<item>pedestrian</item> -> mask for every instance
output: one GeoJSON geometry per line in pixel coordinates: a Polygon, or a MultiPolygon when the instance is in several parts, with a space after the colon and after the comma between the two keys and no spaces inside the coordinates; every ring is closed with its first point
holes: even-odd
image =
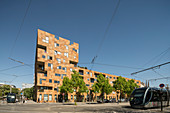
{"type": "Polygon", "coordinates": [[[39,104],[40,100],[38,97],[38,102],[39,104]]]}

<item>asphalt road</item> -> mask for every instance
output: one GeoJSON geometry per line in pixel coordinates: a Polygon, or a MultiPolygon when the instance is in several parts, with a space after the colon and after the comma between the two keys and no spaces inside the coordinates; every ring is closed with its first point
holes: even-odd
{"type": "MultiPolygon", "coordinates": [[[[91,104],[81,103],[77,105],[70,105],[66,103],[64,106],[62,103],[56,103],[52,104],[46,103],[41,104],[39,103],[33,103],[29,102],[25,104],[17,103],[16,105],[15,103],[7,104],[1,104],[0,107],[0,113],[47,113],[64,112],[106,112],[117,113],[115,112],[122,113],[150,113],[161,112],[160,108],[152,109],[132,109],[129,105],[129,103],[119,103],[121,104],[114,103],[96,104],[91,104]]],[[[170,106],[165,108],[164,109],[164,113],[170,113],[170,106]]]]}

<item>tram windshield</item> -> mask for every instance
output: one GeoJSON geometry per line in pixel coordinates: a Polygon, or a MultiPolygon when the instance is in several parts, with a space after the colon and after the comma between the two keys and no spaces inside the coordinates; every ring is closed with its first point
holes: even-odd
{"type": "Polygon", "coordinates": [[[145,93],[146,89],[147,88],[143,89],[137,89],[131,94],[135,97],[143,97],[145,93]]]}
{"type": "Polygon", "coordinates": [[[140,89],[135,89],[131,95],[130,99],[130,103],[134,105],[136,104],[137,105],[144,103],[143,102],[144,95],[146,90],[146,88],[138,88],[140,89]]]}

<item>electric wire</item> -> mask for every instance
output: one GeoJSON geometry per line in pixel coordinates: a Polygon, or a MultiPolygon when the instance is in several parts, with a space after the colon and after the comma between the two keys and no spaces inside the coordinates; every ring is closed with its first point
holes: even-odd
{"type": "Polygon", "coordinates": [[[92,70],[94,65],[94,63],[96,59],[97,58],[100,51],[106,38],[106,36],[109,30],[113,20],[118,9],[120,2],[120,0],[118,0],[118,2],[114,11],[113,12],[111,19],[107,27],[103,37],[99,45],[98,49],[94,58],[93,58],[91,63],[92,65],[90,70],[92,70]]]}
{"type": "Polygon", "coordinates": [[[162,77],[166,77],[165,76],[159,73],[153,69],[151,70],[162,77]]]}
{"type": "Polygon", "coordinates": [[[23,65],[17,65],[19,66],[15,66],[8,68],[0,70],[0,72],[9,70],[20,67],[25,66],[23,65]]]}
{"type": "Polygon", "coordinates": [[[11,49],[11,51],[9,55],[9,59],[11,57],[15,47],[16,43],[21,31],[21,29],[23,25],[27,14],[30,7],[31,3],[32,0],[30,0],[27,8],[24,16],[20,26],[19,29],[19,30],[16,37],[13,45],[11,49]]]}
{"type": "Polygon", "coordinates": [[[142,66],[142,68],[154,60],[158,57],[165,53],[166,53],[170,50],[170,46],[169,48],[157,55],[151,59],[146,63],[142,66]]]}

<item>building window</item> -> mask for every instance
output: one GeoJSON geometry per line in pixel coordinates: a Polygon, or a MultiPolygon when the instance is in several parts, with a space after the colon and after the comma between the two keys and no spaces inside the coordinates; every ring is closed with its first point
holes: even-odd
{"type": "Polygon", "coordinates": [[[76,56],[74,56],[74,59],[76,59],[76,56]]]}
{"type": "Polygon", "coordinates": [[[47,73],[44,73],[44,76],[47,77],[47,73]]]}
{"type": "Polygon", "coordinates": [[[116,79],[116,77],[113,78],[116,79]]]}
{"type": "Polygon", "coordinates": [[[74,95],[74,100],[76,100],[76,95],[74,95]]]}
{"type": "Polygon", "coordinates": [[[64,53],[64,56],[68,57],[68,53],[64,53]]]}
{"type": "Polygon", "coordinates": [[[42,58],[45,58],[45,55],[42,55],[42,58]]]}
{"type": "Polygon", "coordinates": [[[92,77],[92,73],[90,73],[91,78],[92,77]]]}
{"type": "Polygon", "coordinates": [[[44,101],[48,101],[48,94],[44,94],[44,101]]]}
{"type": "Polygon", "coordinates": [[[59,85],[60,81],[58,81],[54,80],[54,83],[58,83],[59,85]]]}
{"type": "Polygon", "coordinates": [[[68,51],[68,45],[65,45],[65,46],[68,51]]]}
{"type": "Polygon", "coordinates": [[[43,100],[42,99],[42,94],[39,94],[39,101],[43,100]]]}
{"type": "Polygon", "coordinates": [[[52,101],[52,94],[49,94],[49,101],[52,101]]]}
{"type": "Polygon", "coordinates": [[[139,83],[138,81],[137,83],[139,83]]]}
{"type": "Polygon", "coordinates": [[[54,51],[54,54],[57,55],[57,54],[61,55],[61,52],[57,51],[54,51]]]}
{"type": "Polygon", "coordinates": [[[73,100],[73,95],[71,95],[71,100],[73,100]]]}
{"type": "Polygon", "coordinates": [[[65,63],[65,59],[63,59],[64,64],[65,63]]]}
{"type": "Polygon", "coordinates": [[[91,79],[88,78],[87,80],[89,81],[91,79]]]}
{"type": "Polygon", "coordinates": [[[41,85],[43,80],[46,81],[46,79],[41,79],[40,77],[40,83],[41,85]]]}
{"type": "Polygon", "coordinates": [[[61,69],[61,66],[57,66],[57,69],[61,69]]]}
{"type": "Polygon", "coordinates": [[[62,74],[61,78],[62,80],[64,76],[68,76],[66,74],[62,74]]]}
{"type": "Polygon", "coordinates": [[[73,70],[71,67],[70,69],[71,73],[73,70]]]}
{"type": "Polygon", "coordinates": [[[57,95],[55,95],[55,101],[57,101],[57,95]]]}
{"type": "Polygon", "coordinates": [[[112,77],[108,77],[111,79],[112,79],[112,77]]]}
{"type": "Polygon", "coordinates": [[[78,52],[74,47],[73,50],[74,51],[78,53],[78,52]]]}
{"type": "Polygon", "coordinates": [[[61,59],[57,58],[58,63],[61,63],[61,59]]]}
{"type": "Polygon", "coordinates": [[[52,57],[50,56],[48,56],[48,59],[52,60],[52,57]]]}
{"type": "Polygon", "coordinates": [[[86,72],[86,74],[89,74],[89,72],[86,72]]]}
{"type": "Polygon", "coordinates": [[[49,79],[49,83],[52,83],[52,79],[49,79]]]}
{"type": "Polygon", "coordinates": [[[44,38],[46,39],[42,39],[43,42],[48,43],[49,43],[49,37],[44,38]]]}
{"type": "Polygon", "coordinates": [[[59,74],[55,74],[55,76],[62,76],[59,74]]]}
{"type": "Polygon", "coordinates": [[[67,72],[67,68],[65,67],[63,67],[63,71],[64,69],[66,73],[67,72]]]}
{"type": "Polygon", "coordinates": [[[91,80],[91,83],[94,83],[94,78],[89,79],[91,80]]]}
{"type": "Polygon", "coordinates": [[[89,84],[86,84],[86,86],[89,86],[89,84]]]}
{"type": "Polygon", "coordinates": [[[54,43],[54,46],[57,47],[60,45],[58,43],[54,43]]]}
{"type": "Polygon", "coordinates": [[[53,69],[53,64],[49,63],[48,62],[48,67],[52,67],[50,68],[53,69]]]}
{"type": "Polygon", "coordinates": [[[51,67],[51,63],[48,63],[48,67],[51,67]]]}
{"type": "Polygon", "coordinates": [[[82,75],[84,75],[84,71],[83,70],[79,70],[79,74],[82,75]]]}

